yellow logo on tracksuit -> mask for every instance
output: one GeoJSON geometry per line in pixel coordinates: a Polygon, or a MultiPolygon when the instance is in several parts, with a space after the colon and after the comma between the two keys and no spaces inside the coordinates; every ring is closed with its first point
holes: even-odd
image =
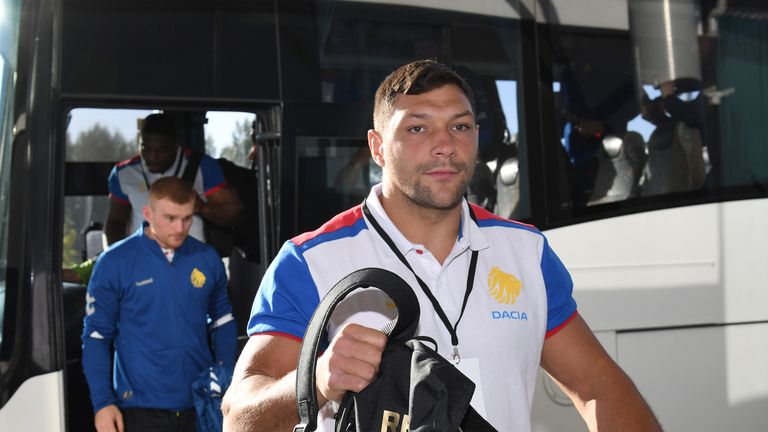
{"type": "Polygon", "coordinates": [[[521,292],[522,288],[522,283],[514,275],[504,272],[497,267],[493,267],[490,272],[488,278],[488,292],[497,302],[504,304],[514,304],[521,292]]]}
{"type": "Polygon", "coordinates": [[[202,288],[205,283],[206,279],[206,277],[201,271],[196,268],[194,268],[191,274],[190,279],[191,282],[194,287],[198,288],[202,288]]]}

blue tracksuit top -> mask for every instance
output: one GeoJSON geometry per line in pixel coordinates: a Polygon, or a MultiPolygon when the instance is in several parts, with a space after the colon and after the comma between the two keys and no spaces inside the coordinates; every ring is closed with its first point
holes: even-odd
{"type": "Polygon", "coordinates": [[[94,412],[110,404],[123,408],[137,407],[176,410],[193,408],[192,383],[199,374],[214,363],[208,341],[208,332],[210,327],[216,360],[231,368],[234,364],[236,348],[236,327],[226,289],[227,279],[221,259],[212,247],[189,236],[176,251],[171,263],[165,257],[158,243],[145,235],[142,227],[132,235],[114,245],[98,258],[88,288],[83,336],[83,368],[89,385],[94,412]],[[110,356],[110,346],[115,350],[114,365],[110,356]]]}

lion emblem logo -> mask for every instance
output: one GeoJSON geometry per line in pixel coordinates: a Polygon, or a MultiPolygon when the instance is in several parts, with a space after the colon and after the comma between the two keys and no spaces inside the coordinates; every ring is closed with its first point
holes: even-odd
{"type": "Polygon", "coordinates": [[[191,274],[190,279],[190,280],[192,284],[195,288],[202,288],[205,283],[206,279],[206,277],[201,271],[196,268],[194,268],[191,274]]]}
{"type": "Polygon", "coordinates": [[[506,273],[497,267],[493,267],[489,273],[488,282],[488,292],[497,302],[504,304],[514,304],[521,292],[522,284],[514,275],[506,273]]]}

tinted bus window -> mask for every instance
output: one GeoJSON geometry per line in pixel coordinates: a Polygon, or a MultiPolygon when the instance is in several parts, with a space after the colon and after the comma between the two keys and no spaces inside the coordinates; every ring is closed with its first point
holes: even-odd
{"type": "MultiPolygon", "coordinates": [[[[317,68],[303,68],[301,76],[292,74],[285,63],[284,96],[289,101],[310,100],[314,103],[346,105],[360,104],[360,111],[370,112],[376,90],[381,81],[396,68],[411,61],[428,58],[436,59],[451,66],[468,81],[475,94],[477,122],[480,126],[479,153],[475,174],[469,193],[470,200],[507,218],[529,218],[527,163],[520,138],[518,89],[521,84],[521,36],[518,1],[490,2],[479,8],[457,3],[429,2],[420,7],[386,4],[374,1],[349,1],[345,2],[320,2],[317,20],[287,20],[281,31],[292,34],[291,43],[303,43],[313,45],[301,52],[318,53],[316,58],[296,58],[296,47],[285,53],[284,62],[304,62],[317,68]],[[306,35],[318,35],[310,41],[306,35]]],[[[286,147],[296,146],[295,158],[286,169],[297,173],[297,228],[288,227],[288,232],[299,232],[316,228],[318,223],[354,204],[360,203],[377,175],[368,157],[364,129],[356,142],[351,135],[324,136],[298,131],[295,143],[285,142],[286,147]],[[344,167],[353,167],[362,176],[354,180],[352,189],[340,189],[334,176],[350,174],[344,167]],[[323,202],[323,215],[318,214],[318,200],[325,199],[327,193],[330,198],[323,202]]],[[[302,15],[301,8],[294,2],[281,2],[281,13],[302,15]]],[[[294,120],[286,117],[285,122],[293,124],[294,120]]],[[[373,120],[366,119],[369,128],[373,120]]]]}
{"type": "Polygon", "coordinates": [[[728,10],[724,15],[708,17],[709,10],[697,1],[661,2],[632,0],[627,3],[628,30],[610,30],[548,26],[543,29],[545,67],[552,79],[552,131],[546,142],[558,183],[555,217],[565,223],[574,215],[595,214],[603,204],[618,203],[605,208],[631,208],[634,202],[641,205],[664,205],[726,196],[737,197],[761,194],[768,179],[768,152],[763,143],[767,133],[764,118],[768,88],[765,84],[765,65],[758,59],[768,54],[768,27],[763,15],[728,10]]]}

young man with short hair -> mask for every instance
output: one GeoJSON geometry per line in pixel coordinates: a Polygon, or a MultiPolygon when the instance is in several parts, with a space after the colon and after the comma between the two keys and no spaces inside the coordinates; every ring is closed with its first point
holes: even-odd
{"type": "Polygon", "coordinates": [[[226,289],[227,279],[221,259],[213,248],[189,236],[195,205],[195,193],[182,179],[167,177],[155,181],[149,189],[148,203],[142,210],[146,222],[134,234],[119,242],[98,257],[88,288],[83,336],[83,366],[90,390],[97,431],[195,431],[192,382],[214,362],[232,368],[236,351],[236,329],[226,289]],[[213,346],[213,357],[208,342],[210,336],[213,346]],[[110,352],[114,348],[114,365],[110,352]]]}

